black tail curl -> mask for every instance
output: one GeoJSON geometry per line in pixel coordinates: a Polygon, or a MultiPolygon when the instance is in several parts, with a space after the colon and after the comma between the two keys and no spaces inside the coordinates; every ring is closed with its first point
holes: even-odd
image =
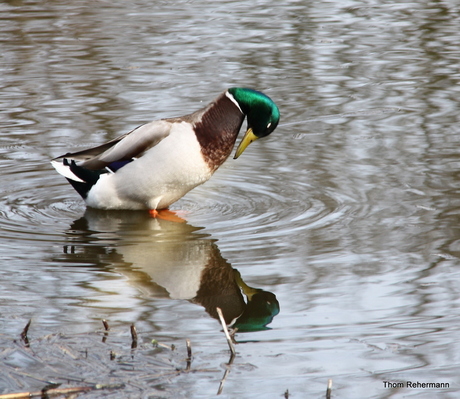
{"type": "Polygon", "coordinates": [[[87,198],[88,193],[91,189],[97,182],[99,179],[101,174],[108,173],[107,171],[101,170],[90,170],[77,165],[74,160],[69,161],[68,159],[64,158],[63,160],[63,164],[69,167],[73,174],[84,181],[80,182],[67,178],[68,181],[74,188],[82,197],[83,199],[87,198]]]}

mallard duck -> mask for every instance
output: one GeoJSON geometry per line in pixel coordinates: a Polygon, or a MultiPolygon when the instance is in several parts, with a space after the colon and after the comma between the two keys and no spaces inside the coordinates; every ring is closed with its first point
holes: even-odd
{"type": "Polygon", "coordinates": [[[128,133],[106,143],[90,149],[63,155],[52,160],[52,164],[59,173],[64,176],[81,196],[89,207],[101,209],[124,209],[133,210],[148,209],[154,217],[157,210],[165,209],[195,187],[207,181],[231,153],[244,120],[247,115],[247,130],[236,151],[234,158],[238,158],[250,143],[273,132],[278,125],[280,114],[278,108],[270,98],[261,92],[246,88],[230,88],[205,107],[191,114],[180,117],[157,120],[141,125],[128,133]]]}

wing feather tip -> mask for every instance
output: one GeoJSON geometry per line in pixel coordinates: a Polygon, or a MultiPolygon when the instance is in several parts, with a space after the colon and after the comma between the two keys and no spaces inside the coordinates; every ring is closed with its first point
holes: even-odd
{"type": "Polygon", "coordinates": [[[55,168],[57,172],[68,179],[78,182],[85,183],[85,181],[84,181],[74,174],[71,170],[69,165],[64,164],[63,160],[61,162],[56,159],[63,159],[61,158],[56,158],[52,160],[51,159],[51,163],[54,168],[55,168]]]}

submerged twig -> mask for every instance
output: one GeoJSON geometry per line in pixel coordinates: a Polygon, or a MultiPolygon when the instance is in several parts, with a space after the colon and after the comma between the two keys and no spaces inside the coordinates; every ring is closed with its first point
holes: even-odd
{"type": "Polygon", "coordinates": [[[24,328],[20,335],[22,340],[26,346],[27,347],[29,347],[29,340],[27,335],[28,333],[29,328],[31,324],[32,319],[30,319],[24,328]]]}
{"type": "Polygon", "coordinates": [[[105,385],[100,384],[92,386],[86,386],[67,388],[62,388],[42,389],[41,391],[29,392],[24,392],[8,394],[4,394],[0,395],[0,399],[23,399],[36,397],[40,397],[40,398],[60,395],[64,395],[64,396],[81,393],[87,392],[95,390],[108,389],[119,389],[124,388],[124,384],[109,384],[105,385]]]}
{"type": "Polygon", "coordinates": [[[329,379],[328,382],[326,394],[326,399],[331,399],[332,382],[332,379],[329,379]]]}
{"type": "Polygon", "coordinates": [[[105,331],[105,332],[102,338],[102,343],[105,343],[107,339],[108,335],[108,330],[109,332],[110,328],[107,321],[104,318],[102,321],[105,331]]]}
{"type": "Polygon", "coordinates": [[[191,343],[190,339],[186,339],[187,355],[188,359],[191,359],[192,355],[191,343]]]}
{"type": "Polygon", "coordinates": [[[224,384],[230,372],[230,366],[233,361],[233,358],[231,357],[223,376],[220,382],[218,390],[217,395],[219,395],[222,393],[224,386],[224,384]]]}
{"type": "Polygon", "coordinates": [[[134,324],[132,324],[130,328],[132,340],[131,348],[133,349],[137,348],[138,337],[136,328],[134,324]]]}
{"type": "Polygon", "coordinates": [[[228,330],[222,311],[218,306],[216,309],[225,335],[227,340],[228,345],[230,349],[232,355],[229,362],[230,364],[233,360],[233,356],[234,358],[236,355],[236,351],[235,349],[228,330]]]}
{"type": "Polygon", "coordinates": [[[104,319],[102,321],[105,331],[109,331],[110,329],[108,322],[104,319]]]}
{"type": "Polygon", "coordinates": [[[230,371],[230,367],[236,355],[236,351],[228,330],[222,311],[219,307],[216,307],[217,312],[225,335],[227,340],[227,342],[231,352],[230,358],[226,369],[222,379],[221,380],[218,390],[217,395],[219,395],[222,393],[225,381],[230,371]]]}
{"type": "Polygon", "coordinates": [[[186,360],[187,364],[186,366],[186,370],[189,371],[191,367],[192,356],[192,352],[191,343],[190,339],[186,339],[187,354],[187,358],[186,360]]]}

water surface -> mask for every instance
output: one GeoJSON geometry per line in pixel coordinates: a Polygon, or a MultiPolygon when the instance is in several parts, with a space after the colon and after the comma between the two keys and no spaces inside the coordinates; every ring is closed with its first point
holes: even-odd
{"type": "MultiPolygon", "coordinates": [[[[130,353],[129,325],[135,323],[141,340],[136,359],[156,357],[149,352],[152,339],[184,350],[185,339],[191,339],[195,355],[192,364],[198,371],[164,379],[160,384],[144,377],[112,396],[208,398],[216,394],[230,354],[213,309],[216,303],[227,307],[228,319],[248,308],[256,291],[272,304],[271,316],[256,322],[252,332],[236,332],[238,354],[227,377],[221,397],[262,398],[283,396],[287,389],[293,397],[323,397],[329,379],[333,379],[333,394],[341,398],[457,397],[460,386],[458,366],[460,219],[459,51],[459,6],[453,1],[385,2],[248,1],[207,3],[202,1],[103,3],[58,1],[7,1],[0,4],[0,168],[1,172],[0,223],[0,340],[9,347],[31,317],[31,356],[23,358],[24,350],[4,350],[0,361],[7,372],[0,380],[0,393],[43,389],[43,381],[14,377],[12,368],[40,377],[40,370],[32,367],[47,334],[62,334],[76,341],[101,329],[101,319],[107,319],[114,331],[107,341],[107,368],[115,368],[118,380],[130,380],[123,364],[109,361],[111,344],[130,353]],[[102,212],[87,210],[78,195],[51,167],[48,160],[65,152],[100,144],[152,119],[186,114],[199,108],[230,86],[247,86],[262,90],[277,102],[283,119],[273,135],[252,145],[237,161],[230,159],[208,183],[194,190],[172,207],[186,212],[187,223],[180,225],[151,219],[139,212],[102,212]],[[450,389],[385,388],[383,381],[449,382],[450,389]]],[[[108,371],[100,368],[98,383],[112,381],[108,371]]],[[[45,378],[62,381],[64,376],[47,369],[45,378]]]]}

